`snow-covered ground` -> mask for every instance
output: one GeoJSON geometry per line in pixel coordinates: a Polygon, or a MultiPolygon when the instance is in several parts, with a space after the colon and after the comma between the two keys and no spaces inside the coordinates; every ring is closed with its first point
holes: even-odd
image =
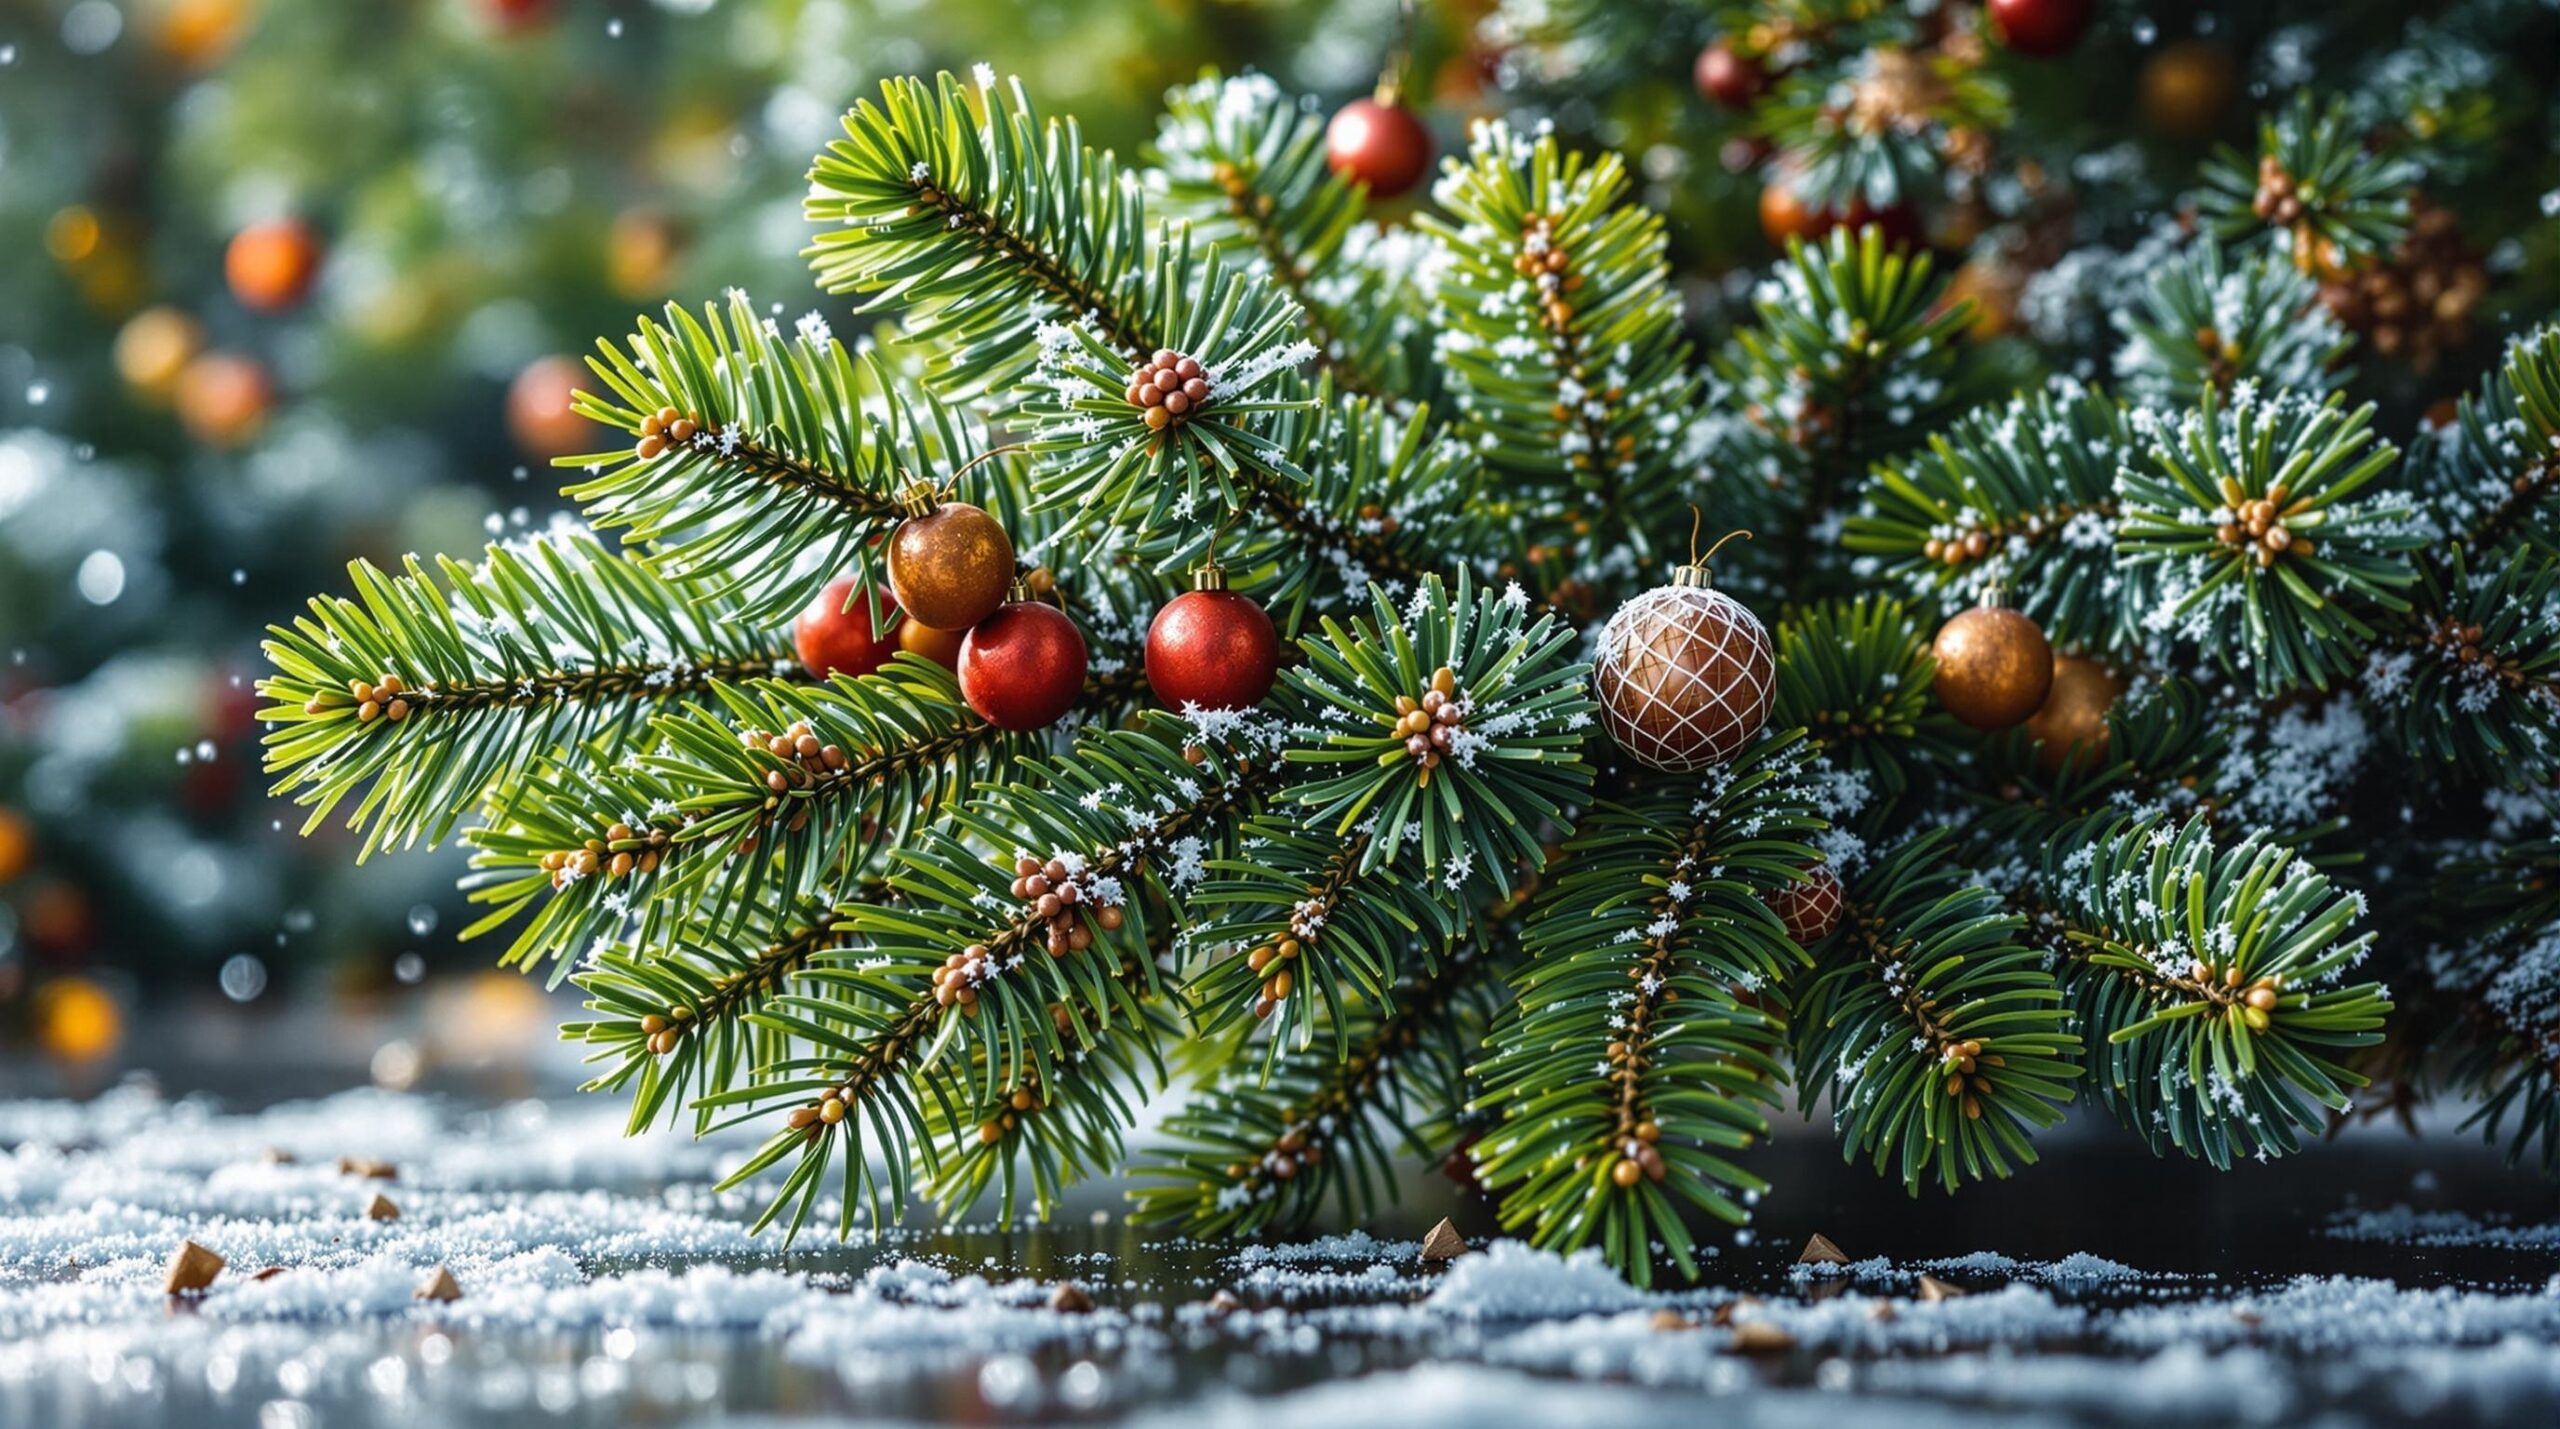
{"type": "Polygon", "coordinates": [[[0,1423],[306,1426],[668,1422],[819,1423],[857,1414],[906,1419],[1077,1416],[1179,1426],[1660,1422],[1957,1424],[2427,1419],[2550,1424],[2560,1407],[2560,1228],[2404,1209],[2305,1215],[2304,1236],[2339,1246],[2468,1246],[2503,1256],[2504,1274],[2462,1281],[2155,1271],[2087,1251],[2042,1261],[2000,1252],[1798,1268],[1758,1284],[1641,1293],[1597,1261],[1497,1241],[1444,1267],[1421,1264],[1416,1243],[1357,1231],[1284,1245],[1204,1246],[1105,1222],[1037,1233],[990,1224],[949,1232],[893,1230],[791,1249],[745,1230],[756,1201],[708,1189],[745,1143],[622,1136],[620,1108],[598,1100],[478,1107],[370,1090],[239,1114],[128,1088],[87,1103],[0,1104],[0,1423]],[[201,1298],[171,1299],[161,1288],[171,1254],[190,1237],[229,1261],[201,1298]],[[462,1298],[422,1302],[414,1292],[437,1265],[451,1270],[462,1298]],[[1090,1291],[1090,1312],[1050,1308],[1065,1279],[1090,1291]],[[341,1171],[341,1157],[389,1163],[389,1180],[341,1171]],[[378,1193],[397,1217],[367,1214],[378,1193]]]}

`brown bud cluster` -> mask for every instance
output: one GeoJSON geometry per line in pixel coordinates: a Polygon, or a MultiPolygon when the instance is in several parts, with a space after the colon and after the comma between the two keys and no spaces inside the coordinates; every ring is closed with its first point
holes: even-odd
{"type": "Polygon", "coordinates": [[[2445,354],[2466,347],[2472,335],[2471,315],[2488,294],[2489,278],[2483,255],[2466,241],[2452,212],[2412,195],[2409,227],[2386,261],[2353,269],[2331,262],[2320,292],[2320,300],[2343,325],[2367,338],[2377,353],[2389,359],[2405,356],[2415,369],[2426,372],[2445,354]]]}
{"type": "Polygon", "coordinates": [[[1008,1094],[1003,1107],[977,1126],[977,1135],[981,1144],[992,1145],[1019,1125],[1019,1118],[1039,1112],[1045,1107],[1038,1093],[1039,1080],[1036,1071],[1030,1071],[1008,1094]]]}
{"type": "Polygon", "coordinates": [[[1304,1169],[1320,1164],[1324,1157],[1324,1147],[1315,1141],[1307,1123],[1291,1125],[1257,1161],[1232,1163],[1227,1169],[1230,1179],[1242,1182],[1258,1172],[1276,1182],[1290,1182],[1304,1169]]]}
{"type": "Polygon", "coordinates": [[[1969,1119],[1979,1119],[1982,1114],[1981,1096],[1988,1094],[1991,1084],[1985,1069],[2005,1066],[2005,1059],[1996,1054],[1986,1054],[1979,1038],[1943,1043],[1940,1048],[1942,1066],[1946,1072],[1943,1089],[1948,1098],[1961,1098],[1962,1113],[1969,1119]]]}
{"type": "Polygon", "coordinates": [[[1434,672],[1430,685],[1419,698],[1398,695],[1393,709],[1397,719],[1393,732],[1403,739],[1406,755],[1421,766],[1421,783],[1427,787],[1431,771],[1438,767],[1445,753],[1451,748],[1455,735],[1464,729],[1465,704],[1457,698],[1455,673],[1445,665],[1434,672]]]}
{"type": "Polygon", "coordinates": [[[2264,975],[2243,987],[2244,974],[2236,963],[2217,976],[2214,969],[2199,960],[2189,967],[2189,977],[2253,1032],[2266,1032],[2272,1024],[2272,1013],[2280,998],[2278,979],[2264,975]]]}
{"type": "Polygon", "coordinates": [[[1656,1122],[1643,1121],[1634,1126],[1622,1140],[1619,1149],[1620,1159],[1611,1169],[1611,1180],[1620,1188],[1632,1188],[1641,1179],[1659,1183],[1667,1177],[1667,1168],[1658,1150],[1661,1131],[1656,1122]]]}
{"type": "Polygon", "coordinates": [[[635,451],[637,457],[644,460],[654,458],[672,447],[690,444],[697,436],[708,432],[716,436],[716,429],[707,427],[694,416],[681,413],[674,407],[668,405],[643,418],[635,451]]]}
{"type": "MultiPolygon", "coordinates": [[[[362,722],[370,722],[378,718],[396,722],[404,720],[412,710],[409,689],[398,675],[386,672],[375,681],[349,680],[349,695],[356,703],[357,718],[362,722]]],[[[333,703],[326,695],[316,694],[303,706],[307,714],[321,714],[333,703]]]]}
{"type": "Polygon", "coordinates": [[[636,830],[618,820],[605,826],[600,837],[590,838],[576,849],[554,850],[543,855],[540,863],[556,891],[574,880],[600,873],[615,879],[654,872],[659,866],[672,839],[665,829],[636,830]]]}
{"type": "Polygon", "coordinates": [[[2290,489],[2281,482],[2271,487],[2264,497],[2250,498],[2235,478],[2225,476],[2219,484],[2229,515],[2216,529],[2217,539],[2235,552],[2250,555],[2261,568],[2272,566],[2277,558],[2289,551],[2307,554],[2312,548],[2312,539],[2291,529],[2286,521],[2304,515],[2310,508],[2309,498],[2289,502],[2290,489]]]}
{"type": "Polygon", "coordinates": [[[1516,273],[1531,280],[1539,292],[1543,325],[1553,334],[1562,335],[1568,330],[1575,311],[1567,296],[1584,286],[1583,275],[1571,271],[1570,254],[1555,242],[1552,221],[1544,214],[1533,216],[1523,228],[1521,249],[1512,262],[1516,273]]]}
{"type": "Polygon", "coordinates": [[[690,1006],[679,1004],[670,1008],[666,1015],[650,1014],[643,1017],[640,1024],[649,1052],[663,1057],[674,1051],[694,1014],[690,1006]]]}
{"type": "Polygon", "coordinates": [[[2274,155],[2263,155],[2259,162],[2257,187],[2252,200],[2252,212],[2275,226],[2290,227],[2301,221],[2305,212],[2295,181],[2274,155]]]}
{"type": "Polygon", "coordinates": [[[1189,416],[1207,407],[1213,387],[1202,364],[1192,357],[1161,348],[1133,371],[1125,398],[1140,410],[1149,429],[1161,431],[1180,424],[1189,416]]]}
{"type": "Polygon", "coordinates": [[[1053,957],[1086,950],[1092,943],[1096,924],[1104,931],[1116,931],[1124,924],[1124,911],[1116,906],[1094,906],[1063,860],[1055,857],[1045,862],[1026,856],[1017,859],[1012,894],[1026,903],[1035,917],[1046,923],[1046,947],[1053,957]]]}

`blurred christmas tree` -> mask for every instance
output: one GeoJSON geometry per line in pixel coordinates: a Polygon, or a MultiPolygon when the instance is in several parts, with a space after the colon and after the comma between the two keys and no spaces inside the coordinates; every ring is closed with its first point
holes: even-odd
{"type": "Polygon", "coordinates": [[[806,159],[846,103],[882,74],[1001,53],[1032,63],[1121,143],[1142,138],[1161,88],[1200,66],[1293,49],[1296,17],[1217,7],[983,3],[938,10],[854,0],[616,3],[587,0],[35,0],[0,14],[0,230],[20,258],[0,278],[0,822],[0,1037],[32,1030],[37,983],[72,972],[160,992],[255,991],[325,966],[339,986],[372,987],[447,954],[450,939],[421,935],[451,909],[449,871],[422,861],[349,872],[344,840],[299,841],[262,800],[251,715],[257,632],[300,592],[330,583],[350,557],[469,550],[496,534],[547,527],[562,508],[544,463],[594,438],[566,406],[587,342],[666,294],[732,285],[809,305],[796,248],[806,159]]]}

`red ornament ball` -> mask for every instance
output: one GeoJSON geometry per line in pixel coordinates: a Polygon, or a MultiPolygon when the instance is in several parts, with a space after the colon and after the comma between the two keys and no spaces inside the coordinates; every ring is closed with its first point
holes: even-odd
{"type": "Polygon", "coordinates": [[[1726,40],[1720,38],[1702,50],[1695,61],[1693,79],[1701,94],[1726,109],[1745,110],[1766,91],[1771,76],[1757,60],[1740,55],[1726,40]]]}
{"type": "Polygon", "coordinates": [[[1333,116],[1326,130],[1327,162],[1332,169],[1356,183],[1364,184],[1372,198],[1392,198],[1413,189],[1425,176],[1434,152],[1431,137],[1422,122],[1403,105],[1366,97],[1346,105],[1333,116]]]}
{"type": "Polygon", "coordinates": [[[1827,864],[1817,864],[1809,870],[1809,881],[1789,883],[1762,895],[1765,903],[1776,913],[1791,938],[1800,946],[1810,946],[1825,938],[1838,927],[1845,905],[1845,894],[1839,879],[1827,864]]]}
{"type": "Polygon", "coordinates": [[[1985,14],[1997,39],[2008,49],[2030,58],[2053,58],[2074,48],[2088,29],[2093,13],[2093,0],[1986,0],[1985,14]]]}
{"type": "Polygon", "coordinates": [[[1024,731],[1048,727],[1072,707],[1083,687],[1089,658],[1084,638],[1072,620],[1052,606],[1031,601],[1017,601],[1003,605],[969,632],[960,649],[958,676],[963,696],[973,711],[1001,729],[1024,731]]]}
{"type": "Polygon", "coordinates": [[[802,664],[813,675],[823,679],[836,672],[857,677],[878,671],[901,647],[898,628],[902,623],[893,614],[888,628],[874,635],[873,610],[895,611],[895,604],[874,591],[867,603],[849,604],[857,582],[849,575],[833,581],[796,617],[793,640],[802,664]]]}
{"type": "Polygon", "coordinates": [[[1188,591],[1164,605],[1150,625],[1145,650],[1145,672],[1156,699],[1177,712],[1191,705],[1203,710],[1245,709],[1258,705],[1271,689],[1278,671],[1280,640],[1271,618],[1253,598],[1232,590],[1209,588],[1188,591]]]}

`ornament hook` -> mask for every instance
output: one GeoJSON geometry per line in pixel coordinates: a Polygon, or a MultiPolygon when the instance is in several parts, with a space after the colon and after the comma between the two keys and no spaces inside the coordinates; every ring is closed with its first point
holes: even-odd
{"type": "Polygon", "coordinates": [[[1674,572],[1675,584],[1704,585],[1708,583],[1709,565],[1724,545],[1737,538],[1748,540],[1753,538],[1751,531],[1740,529],[1730,531],[1713,543],[1703,555],[1698,554],[1697,541],[1702,525],[1703,517],[1700,508],[1693,503],[1691,507],[1693,517],[1689,562],[1674,572]]]}

